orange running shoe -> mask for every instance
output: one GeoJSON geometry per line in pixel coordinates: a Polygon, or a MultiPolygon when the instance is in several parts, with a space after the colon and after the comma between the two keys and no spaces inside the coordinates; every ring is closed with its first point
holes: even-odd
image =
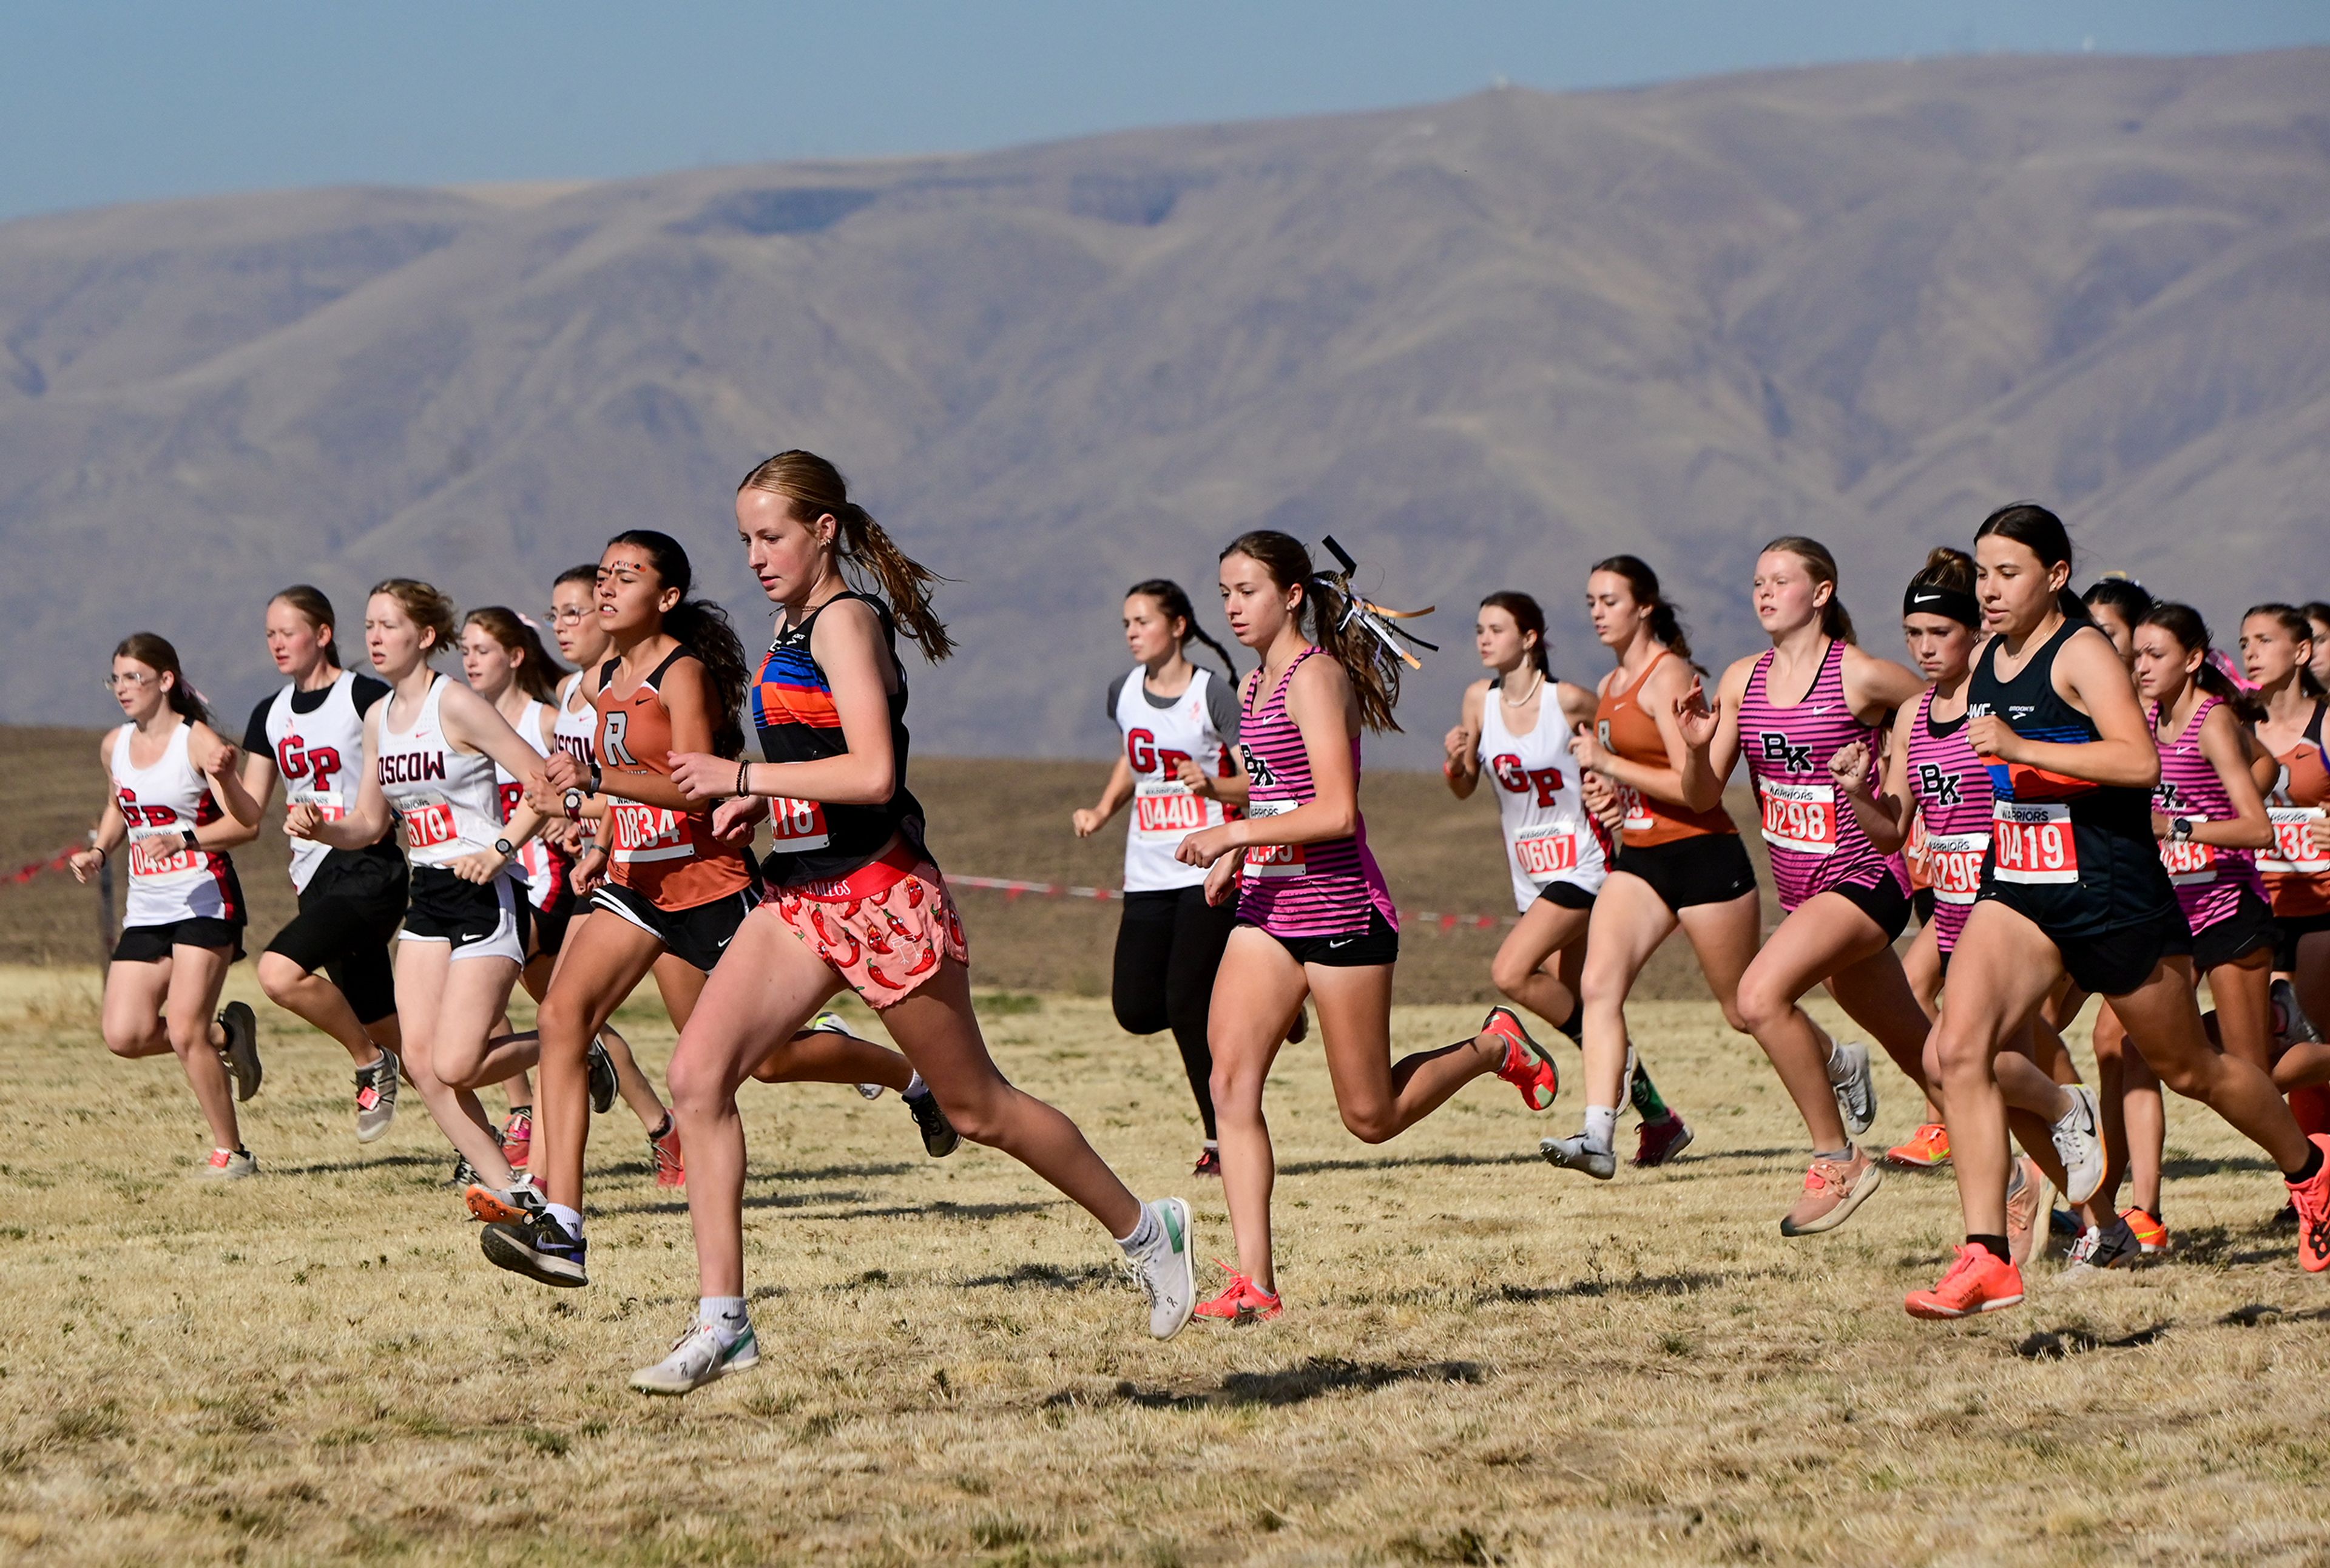
{"type": "Polygon", "coordinates": [[[1932,1289],[1913,1291],[1905,1299],[1906,1311],[1914,1317],[1930,1320],[1950,1320],[2020,1305],[2023,1298],[2020,1272],[2012,1262],[2000,1259],[1982,1246],[1970,1242],[1961,1245],[1950,1268],[1932,1289]]]}
{"type": "Polygon", "coordinates": [[[1193,1310],[1193,1316],[1227,1324],[1246,1323],[1277,1318],[1283,1309],[1281,1296],[1259,1289],[1249,1278],[1217,1259],[1217,1266],[1230,1275],[1230,1282],[1217,1296],[1198,1304],[1193,1310]]]}
{"type": "Polygon", "coordinates": [[[2330,1268],[2330,1136],[2314,1134],[2308,1139],[2324,1156],[2323,1167],[2306,1182],[2287,1183],[2292,1204],[2297,1212],[2299,1236],[2299,1259],[2303,1269],[2309,1272],[2320,1272],[2330,1268]]]}
{"type": "Polygon", "coordinates": [[[1908,1141],[1889,1150],[1885,1157],[1890,1164],[1918,1168],[1931,1168],[1946,1163],[1949,1157],[1949,1141],[1946,1127],[1940,1123],[1928,1123],[1920,1126],[1908,1141]]]}
{"type": "Polygon", "coordinates": [[[668,1110],[664,1121],[663,1131],[649,1139],[656,1184],[660,1188],[677,1188],[685,1185],[687,1179],[682,1146],[675,1118],[668,1110]]]}
{"type": "Polygon", "coordinates": [[[501,1141],[507,1163],[515,1170],[524,1170],[529,1164],[533,1117],[532,1107],[513,1107],[510,1111],[501,1134],[501,1141]]]}
{"type": "Polygon", "coordinates": [[[1850,1159],[1841,1162],[1814,1158],[1808,1169],[1800,1200],[1779,1222],[1782,1234],[1790,1237],[1819,1233],[1842,1224],[1882,1182],[1882,1166],[1857,1146],[1852,1146],[1850,1159]]]}
{"type": "Polygon", "coordinates": [[[1492,1007],[1482,1024],[1481,1033],[1504,1041],[1507,1051],[1496,1075],[1516,1087],[1529,1109],[1542,1112],[1553,1106],[1558,1092],[1558,1073],[1552,1058],[1529,1035],[1516,1014],[1503,1006],[1492,1007]]]}
{"type": "Polygon", "coordinates": [[[2163,1221],[2155,1215],[2140,1207],[2132,1206],[2119,1212],[2119,1218],[2126,1221],[2139,1244],[2142,1253],[2148,1256],[2164,1251],[2168,1246],[2168,1234],[2163,1221]]]}
{"type": "Polygon", "coordinates": [[[2012,1260],[2017,1268],[2031,1259],[2039,1233],[2038,1220],[2043,1204],[2050,1196],[2046,1177],[2041,1168],[2027,1156],[2018,1156],[2012,1171],[2006,1202],[2007,1232],[2012,1260]]]}

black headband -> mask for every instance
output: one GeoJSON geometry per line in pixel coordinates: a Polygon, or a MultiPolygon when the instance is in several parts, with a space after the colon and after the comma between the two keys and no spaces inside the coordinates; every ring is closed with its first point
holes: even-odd
{"type": "Polygon", "coordinates": [[[1902,614],[1933,614],[1955,620],[1971,629],[1979,630],[1982,619],[1978,603],[1971,594],[1936,585],[1913,583],[1905,592],[1902,614]]]}

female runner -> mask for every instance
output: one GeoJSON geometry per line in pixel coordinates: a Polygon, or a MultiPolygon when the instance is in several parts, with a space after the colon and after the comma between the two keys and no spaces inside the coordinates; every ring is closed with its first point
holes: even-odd
{"type": "Polygon", "coordinates": [[[1266,1076],[1307,993],[1318,1009],[1318,1028],[1344,1126],[1365,1143],[1380,1144],[1415,1124],[1473,1079],[1492,1071],[1517,1088],[1532,1109],[1549,1107],[1558,1088],[1552,1065],[1509,1009],[1494,1008],[1476,1037],[1392,1061],[1389,1040],[1391,980],[1397,950],[1397,911],[1369,849],[1357,802],[1361,729],[1393,729],[1398,673],[1352,603],[1316,573],[1302,545],[1283,533],[1258,530],[1241,537],[1221,554],[1220,583],[1232,634],[1262,658],[1241,695],[1241,747],[1250,784],[1247,816],[1187,836],[1176,852],[1183,863],[1208,867],[1208,898],[1225,903],[1237,881],[1237,918],[1217,978],[1208,1028],[1226,1195],[1239,1262],[1225,1288],[1196,1310],[1221,1322],[1278,1316],[1270,1211],[1275,1162],[1262,1105],[1266,1076]]]}
{"type": "MultiPolygon", "coordinates": [[[[2330,801],[2330,770],[2325,767],[2325,692],[2311,672],[2315,631],[2306,613],[2291,606],[2269,603],[2249,610],[2242,622],[2240,641],[2245,673],[2256,686],[2263,711],[2253,730],[2258,743],[2277,763],[2277,777],[2268,803],[2275,842],[2259,860],[2275,917],[2278,938],[2277,969],[2288,977],[2289,994],[2284,1007],[2300,1020],[2330,1022],[2330,858],[2316,846],[2314,828],[2325,821],[2325,803],[2330,801]]],[[[2276,1066],[2277,1081],[2287,1090],[2303,1123],[2320,1083],[2330,1079],[2330,1050],[2302,1038],[2319,1028],[2300,1022],[2291,1032],[2300,1039],[2276,1066]]]]}
{"type": "Polygon", "coordinates": [[[1744,1031],[1736,988],[1757,946],[1760,919],[1754,870],[1724,808],[1695,809],[1684,803],[1683,772],[1691,757],[1681,716],[1703,709],[1700,683],[1675,607],[1663,598],[1656,574],[1636,556],[1618,555],[1597,563],[1588,575],[1587,609],[1597,637],[1615,657],[1615,668],[1599,684],[1592,729],[1580,729],[1570,746],[1575,761],[1615,789],[1622,818],[1619,847],[1591,913],[1580,983],[1586,1100],[1583,1130],[1573,1137],[1544,1139],[1539,1150],[1550,1163],[1606,1181],[1615,1174],[1615,1120],[1635,1063],[1623,1010],[1633,984],[1649,958],[1680,925],[1729,1023],[1744,1031]]]}
{"type": "Polygon", "coordinates": [[[1150,1332],[1168,1338],[1187,1323],[1194,1296],[1187,1203],[1176,1197],[1145,1204],[1134,1198],[1064,1115],[1009,1084],[992,1064],[973,1013],[961,923],[923,841],[923,813],[907,788],[906,679],[894,648],[898,625],[933,658],[952,651],[927,595],[934,576],[902,553],[824,459],[796,450],[768,458],[739,485],[734,510],[753,572],[779,610],[774,640],[750,697],[765,762],[736,761],[708,750],[669,756],[671,779],[695,805],[726,796],[768,797],[775,845],[763,868],[771,894],[737,929],[680,1037],[668,1078],[692,1165],[688,1193],[703,1294],[696,1319],[664,1360],[633,1376],[639,1391],[677,1395],[758,1363],[744,1293],[742,1198],[746,1151],[734,1094],[763,1058],[819,1048],[797,1031],[845,985],[875,1007],[963,1136],[1010,1153],[1099,1220],[1123,1249],[1151,1301],[1150,1332]],[[850,589],[845,569],[878,582],[879,595],[850,589]]]}
{"type": "Polygon", "coordinates": [[[2303,1134],[2264,1072],[2237,1056],[2211,1049],[2193,993],[2189,933],[2151,832],[2150,794],[2159,778],[2159,757],[2126,670],[2103,635],[2066,616],[2072,551],[2060,520],[2043,508],[2023,502],[1994,511],[1977,530],[1978,592],[1990,637],[1970,679],[1968,741],[1990,763],[1994,793],[1993,843],[1977,900],[1960,936],[1937,1043],[1967,1239],[1937,1285],[1908,1296],[1911,1316],[1950,1319],[2019,1304],[2023,1288],[2005,1240],[2006,1124],[1992,1061],[2000,1047],[2069,973],[2078,985],[2108,998],[2149,1065],[2173,1090],[2204,1102],[2262,1147],[2284,1174],[2300,1218],[2300,1263],[2310,1272],[2330,1267],[2330,1138],[2303,1134]]]}
{"type": "MultiPolygon", "coordinates": [[[[762,894],[746,846],[766,810],[756,803],[727,802],[715,810],[694,809],[669,776],[674,755],[710,753],[734,763],[744,745],[737,717],[747,678],[743,651],[719,607],[687,596],[693,570],[678,541],[654,530],[630,530],[610,540],[599,569],[596,597],[609,646],[596,689],[598,764],[587,770],[562,750],[545,769],[541,793],[576,815],[587,794],[605,802],[611,874],[592,892],[592,908],[609,917],[573,935],[572,961],[561,963],[541,1010],[545,1207],[519,1222],[488,1225],[480,1240],[488,1260],[550,1285],[587,1284],[582,1198],[590,1111],[586,1051],[616,1007],[669,954],[684,962],[677,984],[658,974],[668,1009],[684,1033],[712,969],[762,894]]],[[[819,1031],[796,1041],[785,1058],[794,1081],[875,1082],[911,1093],[914,1071],[903,1056],[844,1033],[819,1031]]]]}
{"type": "Polygon", "coordinates": [[[1181,864],[1173,852],[1188,832],[1220,824],[1246,802],[1247,782],[1233,759],[1238,725],[1233,689],[1187,659],[1186,645],[1194,637],[1213,651],[1235,681],[1235,661],[1199,625],[1186,591],[1170,580],[1151,578],[1128,590],[1122,611],[1126,640],[1138,668],[1106,690],[1106,710],[1122,733],[1122,749],[1096,805],[1074,812],[1071,823],[1079,839],[1093,835],[1131,800],[1135,807],[1126,842],[1123,907],[1113,965],[1112,1003],[1120,1027],[1135,1035],[1171,1029],[1202,1123],[1205,1141],[1192,1174],[1220,1175],[1207,1027],[1215,978],[1236,912],[1206,901],[1204,870],[1181,864]]]}
{"type": "Polygon", "coordinates": [[[109,1050],[126,1059],[175,1053],[211,1131],[213,1147],[199,1175],[236,1180],[256,1174],[256,1162],[240,1138],[234,1101],[255,1093],[261,1078],[252,1010],[240,1002],[217,1009],[228,966],[240,955],[247,910],[226,845],[255,837],[261,811],[236,776],[237,750],[211,729],[205,706],[184,676],[175,647],[157,634],[140,632],[125,638],[114,651],[108,685],[128,721],[107,736],[99,749],[113,791],[89,842],[69,863],[82,883],[126,840],[130,877],[122,929],[107,974],[101,1028],[109,1050]]]}
{"type": "Polygon", "coordinates": [[[2316,601],[2306,603],[2303,608],[2312,636],[2313,653],[2307,667],[2317,685],[2330,690],[2330,603],[2316,601]]]}
{"type": "MultiPolygon", "coordinates": [[[[298,893],[298,911],[257,961],[257,977],[270,1000],[342,1044],[355,1067],[355,1135],[359,1142],[375,1141],[393,1121],[399,1089],[399,1037],[390,948],[409,898],[406,864],[389,831],[371,844],[346,851],[298,838],[289,840],[289,876],[298,893]]],[[[313,803],[327,815],[343,813],[365,773],[364,716],[389,689],[384,682],[340,667],[333,605],[317,587],[296,584],[269,601],[265,623],[270,655],[290,683],[255,707],[245,732],[241,775],[243,789],[264,810],[279,776],[290,804],[313,803]]]]}
{"type": "Polygon", "coordinates": [[[403,821],[412,893],[394,961],[404,1069],[440,1128],[478,1176],[464,1194],[472,1214],[488,1221],[514,1219],[540,1201],[531,1184],[511,1173],[496,1131],[475,1096],[477,1086],[503,1080],[538,1054],[532,1041],[491,1034],[525,958],[517,922],[516,852],[542,824],[538,813],[523,803],[506,827],[500,820],[496,764],[516,774],[539,766],[539,756],[484,698],[430,669],[429,658],[450,648],[456,633],[451,603],[434,587],[412,579],[388,578],[367,597],[367,652],[392,691],[365,716],[365,749],[374,763],[346,814],[330,818],[314,803],[295,803],[287,815],[286,832],[347,850],[375,842],[393,819],[403,821]]]}
{"type": "MultiPolygon", "coordinates": [[[[1596,698],[1586,688],[1552,680],[1541,606],[1528,594],[1501,591],[1483,599],[1475,618],[1476,650],[1493,675],[1469,685],[1458,725],[1445,736],[1444,774],[1456,799],[1471,798],[1484,770],[1493,781],[1520,921],[1492,959],[1492,981],[1501,994],[1535,1012],[1575,1044],[1580,1041],[1582,1008],[1577,998],[1590,911],[1608,871],[1608,831],[1583,800],[1570,747],[1573,733],[1591,722],[1596,698]]],[[[1636,1165],[1662,1164],[1691,1144],[1692,1132],[1667,1106],[1639,1064],[1631,1079],[1632,1100],[1640,1117],[1636,1165]]]]}
{"type": "Polygon", "coordinates": [[[1871,843],[1855,813],[1837,811],[1833,765],[1848,747],[1859,746],[1865,764],[1887,716],[1918,698],[1924,682],[1898,664],[1861,651],[1839,597],[1834,559],[1818,541],[1793,536],[1773,540],[1758,556],[1754,580],[1755,611],[1774,646],[1726,670],[1711,715],[1685,725],[1685,738],[1710,728],[1712,739],[1684,771],[1687,802],[1719,808],[1722,785],[1745,752],[1784,917],[1739,979],[1738,1008],[1803,1115],[1815,1150],[1799,1202],[1780,1221],[1783,1235],[1814,1234],[1840,1225],[1882,1181],[1882,1165],[1851,1141],[1874,1121],[1876,1098],[1866,1046],[1832,1041],[1799,1005],[1801,996],[1823,981],[1846,1012],[1874,1034],[1907,1076],[1925,1088],[1922,1055],[1928,1023],[1891,947],[1909,915],[1905,869],[1871,843]]]}

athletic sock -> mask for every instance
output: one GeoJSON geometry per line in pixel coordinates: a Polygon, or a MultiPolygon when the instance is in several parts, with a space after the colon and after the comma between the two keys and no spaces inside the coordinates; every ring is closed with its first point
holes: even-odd
{"type": "Polygon", "coordinates": [[[571,1236],[579,1241],[583,1236],[583,1217],[579,1210],[560,1204],[547,1203],[545,1210],[571,1236]]]}
{"type": "Polygon", "coordinates": [[[1586,1145],[1597,1152],[1612,1152],[1615,1141],[1615,1128],[1617,1112],[1615,1107],[1589,1105],[1586,1107],[1583,1134],[1586,1145]]]}
{"type": "Polygon", "coordinates": [[[1141,1219],[1130,1235],[1116,1239],[1118,1246],[1129,1256],[1136,1255],[1153,1245],[1161,1231],[1154,1212],[1145,1202],[1141,1208],[1141,1219]]]}
{"type": "Polygon", "coordinates": [[[1662,1122],[1673,1115],[1638,1060],[1630,1088],[1630,1103],[1640,1117],[1646,1123],[1662,1122]]]}
{"type": "Polygon", "coordinates": [[[1981,1246],[2001,1261],[2013,1263],[2007,1239],[2002,1235],[1968,1234],[1965,1239],[1968,1244],[1981,1246]]]}
{"type": "Polygon", "coordinates": [[[1206,1151],[1218,1153],[1218,1142],[1217,1138],[1209,1137],[1204,1140],[1203,1147],[1206,1151]]]}
{"type": "Polygon", "coordinates": [[[930,1092],[929,1088],[919,1071],[912,1071],[910,1083],[903,1092],[903,1098],[910,1099],[919,1098],[930,1092]]]}
{"type": "Polygon", "coordinates": [[[2308,1137],[2306,1159],[2296,1172],[2284,1174],[2286,1182],[2292,1186],[2300,1185],[2313,1179],[2323,1169],[2324,1158],[2322,1147],[2308,1137]]]}
{"type": "Polygon", "coordinates": [[[1814,1160],[1841,1164],[1850,1163],[1853,1156],[1853,1151],[1849,1144],[1845,1148],[1835,1151],[1814,1151],[1814,1160]]]}
{"type": "Polygon", "coordinates": [[[1554,1028],[1575,1044],[1581,1043],[1583,1010],[1582,1002],[1574,1002],[1572,1009],[1567,1020],[1555,1023],[1554,1028]]]}
{"type": "Polygon", "coordinates": [[[698,1326],[711,1327],[719,1337],[724,1347],[733,1345],[750,1326],[745,1298],[742,1297],[705,1297],[699,1301],[698,1326]]]}

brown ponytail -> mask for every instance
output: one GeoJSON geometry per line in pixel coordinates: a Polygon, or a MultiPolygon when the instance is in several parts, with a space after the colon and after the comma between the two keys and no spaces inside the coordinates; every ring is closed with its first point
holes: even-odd
{"type": "Polygon", "coordinates": [[[2243,690],[2213,661],[2210,630],[2198,612],[2187,604],[2166,601],[2155,601],[2135,623],[2136,627],[2153,626],[2166,632],[2188,653],[2199,651],[2202,659],[2192,679],[2202,691],[2217,698],[2244,723],[2255,723],[2264,716],[2253,694],[2243,690]]]}
{"type": "Polygon", "coordinates": [[[905,555],[866,509],[848,499],[846,480],[830,461],[807,451],[791,450],[772,456],[753,469],[737,489],[758,489],[787,498],[796,520],[811,524],[820,516],[831,515],[838,524],[837,555],[854,587],[864,593],[867,578],[876,585],[876,594],[887,604],[900,630],[920,646],[926,659],[935,661],[948,658],[955,646],[930,603],[931,587],[944,580],[905,555]]]}
{"type": "Polygon", "coordinates": [[[1233,682],[1236,678],[1236,664],[1227,649],[1205,631],[1198,622],[1192,602],[1185,590],[1176,581],[1153,577],[1138,582],[1126,591],[1125,597],[1143,596],[1154,599],[1168,623],[1179,619],[1183,624],[1182,647],[1191,639],[1202,643],[1218,657],[1233,682]]]}
{"type": "Polygon", "coordinates": [[[1830,639],[1850,644],[1857,641],[1852,620],[1837,594],[1838,567],[1831,550],[1818,541],[1804,536],[1784,536],[1766,544],[1758,554],[1776,553],[1793,554],[1804,565],[1815,584],[1825,584],[1831,587],[1831,596],[1822,607],[1821,630],[1830,639]]]}
{"type": "Polygon", "coordinates": [[[1260,564],[1281,588],[1301,587],[1303,598],[1295,610],[1297,628],[1344,668],[1354,687],[1363,728],[1376,733],[1400,731],[1392,711],[1398,698],[1402,667],[1395,656],[1362,627],[1344,622],[1348,603],[1340,591],[1316,574],[1307,549],[1291,536],[1274,530],[1257,530],[1240,536],[1219,554],[1222,560],[1234,554],[1244,555],[1260,564]]]}
{"type": "Polygon", "coordinates": [[[472,609],[464,619],[464,626],[478,626],[507,651],[521,655],[514,677],[520,689],[535,700],[555,703],[557,683],[568,671],[546,652],[535,625],[517,613],[505,606],[494,605],[472,609]]]}
{"type": "Polygon", "coordinates": [[[1617,555],[1596,562],[1589,570],[1589,575],[1604,572],[1618,575],[1628,583],[1629,592],[1635,603],[1649,610],[1647,625],[1653,641],[1687,662],[1692,658],[1690,646],[1675,604],[1664,598],[1656,572],[1643,560],[1632,555],[1617,555]]]}
{"type": "Polygon", "coordinates": [[[185,676],[175,647],[157,633],[138,631],[123,639],[113,651],[113,659],[128,658],[146,665],[158,676],[168,675],[174,679],[166,695],[166,705],[188,724],[209,722],[210,715],[206,703],[185,676]]]}
{"type": "Polygon", "coordinates": [[[452,649],[457,638],[453,603],[431,584],[410,578],[392,577],[374,584],[366,597],[386,595],[395,600],[420,631],[430,635],[421,651],[422,662],[452,649]]]}
{"type": "Polygon", "coordinates": [[[1500,608],[1513,618],[1518,631],[1524,634],[1534,634],[1536,640],[1529,652],[1529,661],[1541,676],[1550,678],[1549,649],[1547,644],[1547,624],[1541,606],[1532,595],[1520,591],[1497,591],[1486,595],[1480,603],[1480,608],[1500,608]]]}

